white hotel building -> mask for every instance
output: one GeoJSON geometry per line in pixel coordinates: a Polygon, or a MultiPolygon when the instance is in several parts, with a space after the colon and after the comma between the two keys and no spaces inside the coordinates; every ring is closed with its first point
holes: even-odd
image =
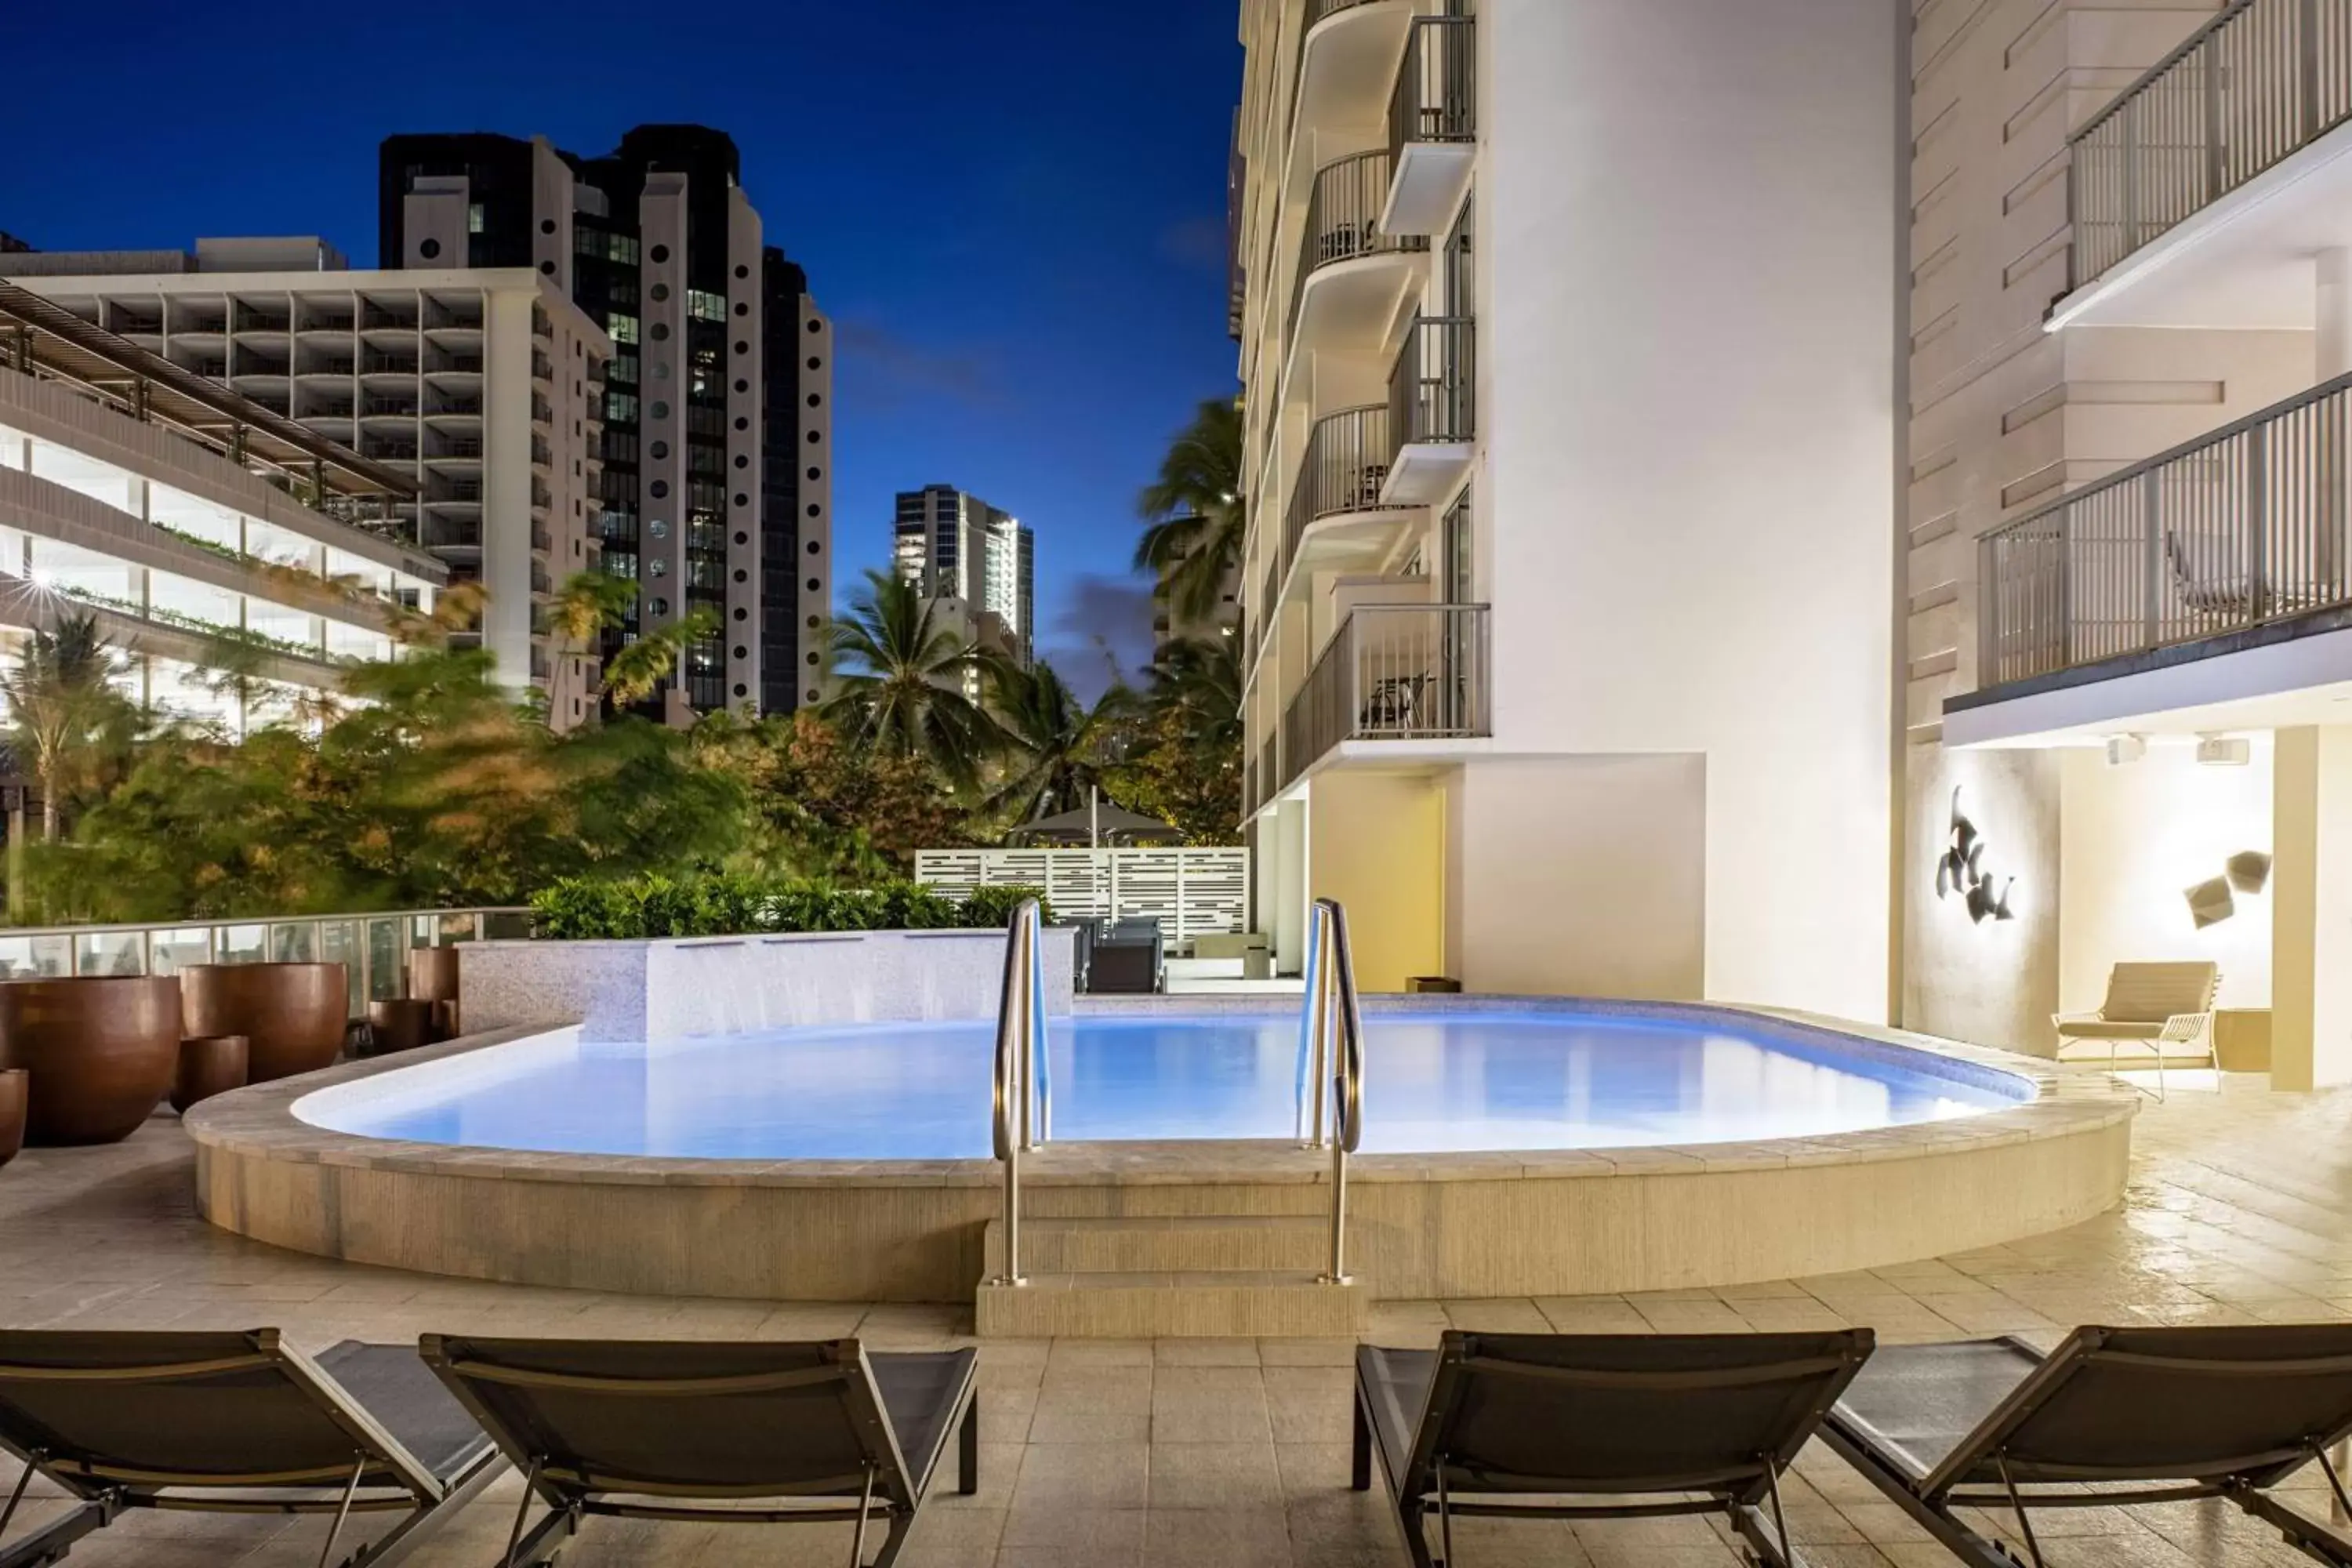
{"type": "Polygon", "coordinates": [[[451,581],[479,580],[488,595],[478,634],[507,685],[547,691],[551,722],[562,729],[580,721],[593,704],[598,649],[562,649],[544,627],[544,604],[564,580],[599,559],[601,433],[610,339],[553,284],[530,268],[347,270],[332,248],[315,239],[201,239],[193,252],[0,253],[0,277],[182,370],[212,381],[410,482],[379,531],[446,566],[451,581]]]}
{"type": "Polygon", "coordinates": [[[1244,0],[1237,249],[1251,532],[1244,571],[1247,808],[1278,968],[1296,970],[1308,899],[1344,899],[1366,988],[1448,973],[1474,991],[1719,997],[1884,1018],[1891,995],[1895,462],[1899,425],[1899,12],[1891,0],[1244,0]]]}
{"type": "Polygon", "coordinates": [[[348,660],[390,658],[394,648],[383,612],[388,603],[425,611],[448,575],[441,563],[343,519],[383,516],[402,502],[411,481],[320,437],[272,411],[93,327],[41,298],[0,283],[0,657],[12,657],[27,634],[89,613],[120,654],[117,679],[128,695],[160,711],[215,722],[230,733],[284,715],[296,696],[339,688],[348,660]],[[205,672],[226,666],[239,679],[221,681],[205,672]]]}

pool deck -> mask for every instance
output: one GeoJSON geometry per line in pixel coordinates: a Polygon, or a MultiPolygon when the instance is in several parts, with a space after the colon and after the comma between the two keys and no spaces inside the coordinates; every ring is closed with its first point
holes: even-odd
{"type": "MultiPolygon", "coordinates": [[[[2352,1091],[2273,1096],[2256,1079],[2223,1078],[2219,1094],[2180,1089],[2140,1116],[2123,1205],[2056,1234],[1876,1270],[1660,1293],[1385,1302],[1373,1309],[1372,1342],[1427,1345],[1446,1327],[1569,1331],[1741,1331],[1871,1324],[1888,1343],[2014,1331],[2045,1346],[2077,1321],[2168,1324],[2352,1320],[2352,1091]]],[[[1377,1500],[1347,1490],[1348,1340],[989,1342],[982,1345],[982,1489],[971,1499],[942,1494],[926,1510],[901,1568],[1401,1568],[1406,1561],[1377,1500]]],[[[194,1209],[193,1143],[167,1112],[118,1147],[29,1151],[0,1173],[0,1325],[95,1328],[281,1328],[310,1351],[349,1337],[399,1342],[425,1331],[610,1337],[801,1338],[856,1333],[877,1348],[929,1348],[971,1342],[969,1307],[809,1305],[530,1289],[364,1268],[266,1247],[207,1226],[194,1209]]],[[[2302,1568],[2307,1563],[2221,1504],[2047,1514],[2038,1523],[2053,1568],[2302,1568]]],[[[1709,1521],[1458,1522],[1465,1568],[1738,1568],[1732,1548],[1709,1521]]],[[[320,1522],[145,1513],[78,1545],[70,1562],[89,1568],[310,1568],[324,1533],[320,1522]]],[[[1817,1445],[1787,1488],[1795,1545],[1818,1568],[1951,1568],[1953,1560],[1817,1445]]],[[[593,1521],[564,1561],[580,1568],[839,1564],[848,1552],[847,1525],[771,1530],[593,1521]]],[[[510,1475],[408,1560],[414,1568],[483,1568],[504,1546],[517,1485],[510,1475]]],[[[32,1523],[61,1506],[37,1486],[32,1523]]]]}
{"type": "MultiPolygon", "coordinates": [[[[2137,1093],[2106,1077],[2061,1072],[2035,1058],[1782,1011],[1700,1009],[1753,1032],[1835,1030],[1843,1046],[1928,1062],[1958,1077],[2017,1074],[2037,1086],[2032,1100],[1978,1115],[1850,1133],[1740,1142],[1517,1152],[1360,1154],[1350,1163],[1352,1268],[1377,1297],[1423,1298],[1707,1287],[1898,1263],[1948,1247],[1993,1245],[2073,1224],[2111,1207],[2122,1191],[2137,1093]]],[[[196,1108],[188,1123],[200,1146],[199,1205],[215,1223],[260,1241],[353,1261],[531,1285],[771,1300],[948,1301],[968,1299],[985,1265],[985,1228],[1001,1212],[1002,1168],[992,1161],[744,1161],[541,1153],[364,1138],[311,1127],[291,1114],[299,1098],[544,1031],[520,1027],[235,1092],[196,1108]]],[[[1328,1210],[1329,1156],[1276,1141],[1052,1144],[1023,1159],[1025,1219],[1317,1215],[1328,1210]]],[[[1500,999],[1417,998],[1368,1005],[1367,1011],[1457,1012],[1485,1005],[1690,1018],[1695,1009],[1500,999]]],[[[1200,1013],[1202,998],[1160,1003],[1159,1010],[1200,1013]]]]}

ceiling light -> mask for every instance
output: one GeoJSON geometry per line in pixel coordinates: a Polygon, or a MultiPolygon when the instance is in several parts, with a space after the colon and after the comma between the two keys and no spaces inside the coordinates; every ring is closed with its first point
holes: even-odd
{"type": "Polygon", "coordinates": [[[2134,733],[2109,736],[2106,741],[2106,758],[2110,766],[2122,766],[2136,763],[2143,758],[2147,748],[2145,736],[2134,733]]]}
{"type": "Polygon", "coordinates": [[[2200,764],[2238,766],[2247,765],[2251,760],[2251,742],[2246,738],[2200,732],[2197,739],[2196,760],[2200,764]]]}

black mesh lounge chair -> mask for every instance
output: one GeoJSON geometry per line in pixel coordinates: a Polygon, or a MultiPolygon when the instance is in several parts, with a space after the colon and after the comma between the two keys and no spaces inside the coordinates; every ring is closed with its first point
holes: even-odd
{"type": "Polygon", "coordinates": [[[1397,1505],[1408,1550],[1420,1568],[1450,1561],[1453,1516],[1567,1519],[1724,1513],[1760,1560],[1778,1568],[1797,1568],[1779,1505],[1777,1480],[1872,1351],[1869,1329],[1801,1333],[1676,1336],[1559,1336],[1447,1332],[1437,1352],[1359,1348],[1352,1484],[1367,1489],[1375,1456],[1397,1505]],[[1440,1546],[1431,1553],[1424,1521],[1436,1514],[1440,1546]]]}
{"type": "Polygon", "coordinates": [[[2046,1357],[2014,1338],[1885,1349],[1846,1391],[1823,1427],[1823,1439],[1951,1551],[1975,1568],[2014,1568],[2013,1557],[1956,1516],[1958,1507],[2002,1510],[2011,1517],[2036,1568],[2042,1563],[2030,1517],[2032,1510],[2221,1498],[2274,1528],[2305,1554],[2336,1568],[2352,1566],[2352,1540],[2268,1496],[2269,1489],[2306,1463],[2317,1462],[2340,1506],[2345,1491],[2324,1450],[2352,1429],[2352,1324],[2077,1330],[2046,1357]]]}
{"type": "Polygon", "coordinates": [[[528,1476],[507,1548],[506,1568],[549,1563],[587,1515],[715,1522],[856,1521],[855,1551],[862,1563],[869,1520],[887,1524],[876,1568],[896,1560],[958,1422],[961,1492],[977,1490],[976,1352],[866,1353],[856,1339],[814,1342],[744,1342],[544,1341],[425,1335],[419,1352],[528,1476]],[[526,1534],[523,1524],[535,1494],[549,1510],[526,1534]]]}
{"type": "Polygon", "coordinates": [[[0,1513],[0,1568],[28,1568],[58,1561],[75,1542],[133,1509],[328,1514],[333,1521],[318,1562],[329,1563],[352,1511],[408,1510],[386,1535],[342,1560],[352,1568],[393,1563],[506,1468],[490,1440],[407,1347],[341,1343],[313,1361],[284,1343],[275,1329],[236,1332],[0,1331],[0,1444],[27,1462],[0,1513]],[[79,1500],[70,1512],[8,1544],[9,1523],[37,1471],[79,1500]]]}

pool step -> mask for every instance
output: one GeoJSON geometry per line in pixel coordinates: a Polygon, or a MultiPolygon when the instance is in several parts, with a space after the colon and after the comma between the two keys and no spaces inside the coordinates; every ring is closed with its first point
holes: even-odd
{"type": "MultiPolygon", "coordinates": [[[[1288,1271],[1313,1274],[1323,1266],[1328,1247],[1328,1218],[1313,1215],[1150,1215],[1076,1218],[1024,1218],[1022,1227],[1022,1266],[1027,1273],[1195,1273],[1226,1271],[1288,1271]]],[[[984,1275],[992,1278],[1003,1272],[1002,1221],[990,1222],[984,1241],[984,1275]]]]}
{"type": "Polygon", "coordinates": [[[989,1224],[985,1242],[987,1270],[975,1296],[976,1331],[982,1337],[1355,1337],[1368,1326],[1370,1295],[1360,1282],[1334,1287],[1318,1282],[1327,1223],[1318,1216],[1137,1216],[1112,1218],[1029,1220],[1022,1227],[1024,1286],[992,1284],[1002,1267],[1001,1221],[989,1224]]]}

